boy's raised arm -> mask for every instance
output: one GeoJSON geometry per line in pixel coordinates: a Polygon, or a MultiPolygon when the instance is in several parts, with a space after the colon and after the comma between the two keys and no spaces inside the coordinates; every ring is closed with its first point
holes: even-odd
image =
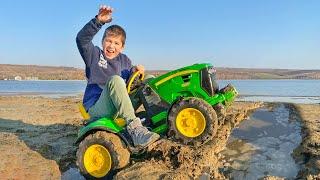
{"type": "Polygon", "coordinates": [[[91,62],[91,55],[94,50],[94,46],[92,42],[93,37],[94,37],[104,24],[108,22],[111,22],[112,18],[112,12],[114,10],[110,7],[104,6],[100,6],[100,8],[97,16],[88,22],[78,33],[76,39],[77,46],[80,53],[82,57],[86,64],[90,64],[91,62]]]}

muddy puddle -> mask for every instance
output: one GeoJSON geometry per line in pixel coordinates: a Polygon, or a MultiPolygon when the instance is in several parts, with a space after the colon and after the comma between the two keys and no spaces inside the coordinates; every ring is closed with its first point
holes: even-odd
{"type": "Polygon", "coordinates": [[[61,180],[85,180],[85,179],[80,173],[78,169],[73,167],[74,168],[71,168],[65,172],[63,174],[62,172],[61,180]]]}
{"type": "Polygon", "coordinates": [[[256,179],[267,176],[274,176],[283,177],[289,179],[294,179],[301,168],[299,164],[293,159],[292,154],[293,150],[301,143],[302,138],[300,134],[301,132],[301,128],[300,121],[290,115],[290,108],[283,104],[279,104],[275,106],[265,106],[255,111],[247,120],[242,122],[232,133],[228,140],[227,145],[224,151],[222,151],[224,166],[221,170],[227,178],[234,179],[244,179],[248,180],[252,179],[256,179]]]}

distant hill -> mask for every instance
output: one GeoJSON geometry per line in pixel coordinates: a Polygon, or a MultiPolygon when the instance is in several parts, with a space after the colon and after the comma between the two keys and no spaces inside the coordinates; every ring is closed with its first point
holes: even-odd
{"type": "MultiPolygon", "coordinates": [[[[222,79],[220,80],[229,79],[320,79],[320,70],[300,70],[278,69],[260,69],[240,68],[216,68],[217,79],[222,79]]],[[[152,74],[159,75],[169,71],[162,70],[160,71],[154,70],[152,71],[146,71],[152,74]]]]}
{"type": "Polygon", "coordinates": [[[16,65],[4,64],[0,64],[0,79],[13,79],[18,76],[20,76],[22,80],[29,79],[50,80],[80,80],[85,79],[84,74],[84,70],[79,68],[67,67],[42,66],[32,65],[16,65]]]}
{"type": "MultiPolygon", "coordinates": [[[[85,80],[84,69],[69,67],[42,66],[32,65],[20,65],[0,64],[0,79],[14,79],[19,76],[23,80],[27,79],[52,80],[85,80]]],[[[261,69],[239,68],[217,68],[217,79],[320,79],[320,70],[299,70],[277,69],[261,69]]],[[[154,75],[160,75],[169,71],[165,70],[150,70],[146,72],[154,75]]]]}
{"type": "Polygon", "coordinates": [[[320,70],[303,70],[281,69],[260,69],[240,68],[217,68],[217,78],[220,79],[320,79],[320,70]]]}

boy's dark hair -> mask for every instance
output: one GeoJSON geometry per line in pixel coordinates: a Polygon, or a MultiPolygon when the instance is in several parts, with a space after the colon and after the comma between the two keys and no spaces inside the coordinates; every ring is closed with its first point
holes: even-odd
{"type": "Polygon", "coordinates": [[[125,45],[126,37],[126,33],[125,31],[121,26],[117,25],[112,25],[107,28],[106,29],[103,35],[102,41],[104,41],[104,40],[108,34],[109,37],[110,36],[121,36],[122,45],[125,45]]]}

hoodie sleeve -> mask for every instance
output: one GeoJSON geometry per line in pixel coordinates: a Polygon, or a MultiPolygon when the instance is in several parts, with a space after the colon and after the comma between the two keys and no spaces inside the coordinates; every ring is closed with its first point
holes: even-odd
{"type": "Polygon", "coordinates": [[[79,51],[87,67],[91,64],[92,59],[92,55],[94,51],[98,51],[99,53],[99,48],[95,48],[95,47],[92,42],[93,38],[101,28],[103,25],[102,23],[98,22],[97,18],[94,18],[88,22],[78,33],[76,39],[76,43],[79,51]]]}
{"type": "Polygon", "coordinates": [[[130,59],[125,55],[124,54],[124,59],[122,65],[121,77],[127,82],[132,73],[132,71],[133,67],[130,59]]]}

